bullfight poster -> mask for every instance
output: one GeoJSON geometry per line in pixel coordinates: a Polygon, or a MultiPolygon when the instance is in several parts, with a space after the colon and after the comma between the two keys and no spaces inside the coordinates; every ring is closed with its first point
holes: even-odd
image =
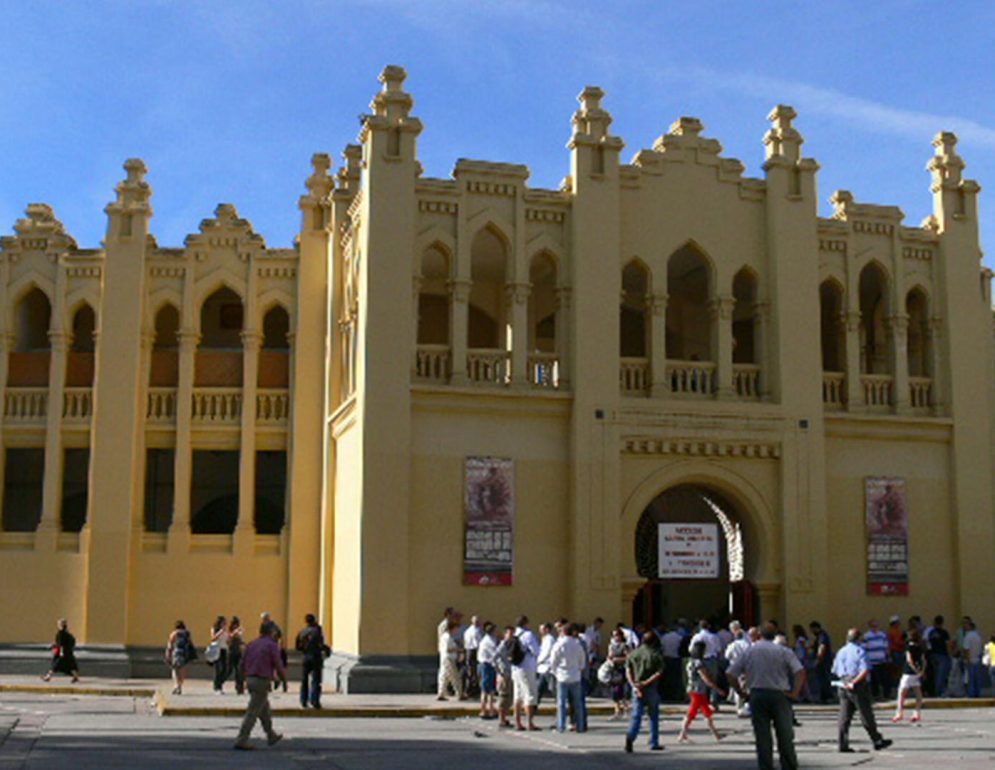
{"type": "Polygon", "coordinates": [[[908,512],[906,500],[904,479],[896,478],[866,477],[865,482],[865,522],[867,541],[867,594],[874,596],[906,596],[908,592],[909,577],[908,556],[908,512]]]}
{"type": "Polygon", "coordinates": [[[512,584],[513,564],[514,508],[515,507],[513,461],[506,458],[484,457],[466,457],[464,469],[464,585],[487,586],[497,585],[508,586],[512,584]]]}

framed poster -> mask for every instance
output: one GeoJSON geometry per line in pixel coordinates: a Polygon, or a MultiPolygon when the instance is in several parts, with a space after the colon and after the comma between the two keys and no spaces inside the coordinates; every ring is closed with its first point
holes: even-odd
{"type": "Polygon", "coordinates": [[[481,586],[496,585],[508,586],[512,584],[514,519],[514,484],[513,461],[507,458],[483,457],[466,457],[464,466],[464,584],[481,586]]]}
{"type": "Polygon", "coordinates": [[[865,524],[867,543],[867,594],[874,596],[904,596],[908,594],[909,575],[908,562],[908,517],[904,478],[866,477],[865,482],[865,524]]]}
{"type": "Polygon", "coordinates": [[[659,523],[658,528],[658,577],[670,579],[714,579],[719,577],[720,546],[719,542],[718,525],[714,523],[659,523]]]}

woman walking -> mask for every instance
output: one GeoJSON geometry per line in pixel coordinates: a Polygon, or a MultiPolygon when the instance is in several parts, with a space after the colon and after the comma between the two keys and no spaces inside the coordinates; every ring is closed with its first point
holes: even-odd
{"type": "Polygon", "coordinates": [[[915,723],[921,721],[921,710],[923,699],[922,687],[921,683],[925,673],[926,655],[917,630],[910,630],[908,637],[908,641],[906,645],[905,660],[899,687],[899,691],[896,714],[891,721],[898,724],[903,718],[905,702],[910,689],[916,693],[916,705],[914,714],[909,721],[915,723]]]}
{"type": "Polygon", "coordinates": [[[53,655],[50,670],[42,677],[44,681],[50,681],[55,672],[71,675],[73,684],[79,681],[79,672],[74,652],[76,642],[75,638],[68,630],[68,626],[66,618],[60,618],[57,623],[57,631],[52,648],[53,655]]]}
{"type": "Polygon", "coordinates": [[[623,719],[626,711],[630,708],[626,694],[626,685],[625,666],[628,654],[628,647],[621,629],[615,628],[612,633],[607,653],[607,659],[612,665],[610,684],[611,688],[612,699],[614,706],[613,720],[623,719]]]}
{"type": "Polygon", "coordinates": [[[196,657],[195,649],[190,634],[182,620],[177,620],[174,625],[174,629],[169,636],[165,653],[165,662],[170,666],[174,685],[172,694],[181,694],[186,675],[186,665],[196,657]]]}
{"type": "Polygon", "coordinates": [[[240,696],[245,690],[244,676],[240,665],[243,653],[244,641],[243,637],[244,631],[237,616],[233,616],[228,626],[228,664],[229,674],[234,676],[236,691],[240,696]]]}
{"type": "Polygon", "coordinates": [[[678,742],[685,743],[689,741],[688,732],[690,726],[697,714],[701,712],[716,740],[721,740],[722,736],[715,725],[713,719],[713,714],[709,701],[709,694],[711,690],[716,691],[723,699],[726,695],[709,674],[707,665],[704,659],[706,645],[702,640],[692,645],[690,659],[687,665],[688,679],[688,691],[691,701],[678,737],[678,742]]]}
{"type": "Polygon", "coordinates": [[[213,687],[215,694],[221,694],[223,690],[223,684],[228,677],[228,644],[229,636],[225,617],[219,615],[212,627],[210,633],[210,646],[217,646],[217,656],[213,662],[214,670],[213,687]]]}

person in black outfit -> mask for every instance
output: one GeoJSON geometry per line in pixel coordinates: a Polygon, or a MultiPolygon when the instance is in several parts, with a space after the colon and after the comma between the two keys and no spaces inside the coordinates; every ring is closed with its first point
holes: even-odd
{"type": "Polygon", "coordinates": [[[322,672],[324,659],[330,651],[325,642],[322,630],[314,615],[309,613],[305,618],[306,625],[297,636],[295,646],[298,651],[302,653],[302,675],[300,695],[301,708],[305,708],[309,705],[316,709],[322,708],[320,703],[322,684],[322,672]]]}
{"type": "Polygon", "coordinates": [[[68,630],[67,620],[63,618],[58,620],[57,626],[58,630],[52,648],[53,657],[50,670],[42,677],[44,681],[50,681],[55,672],[71,675],[73,684],[79,681],[78,665],[74,653],[76,641],[74,636],[68,630]]]}

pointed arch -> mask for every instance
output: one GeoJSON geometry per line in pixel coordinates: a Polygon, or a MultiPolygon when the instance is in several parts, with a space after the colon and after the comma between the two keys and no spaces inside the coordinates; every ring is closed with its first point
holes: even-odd
{"type": "Polygon", "coordinates": [[[908,372],[910,377],[933,377],[931,369],[931,348],[932,342],[929,323],[930,315],[929,292],[920,284],[916,284],[906,294],[904,309],[908,319],[907,338],[907,350],[908,372]]]}
{"type": "Polygon", "coordinates": [[[833,276],[821,281],[819,288],[820,304],[820,328],[822,363],[823,372],[844,372],[846,367],[846,331],[844,322],[845,292],[842,282],[833,276]]]}
{"type": "Polygon", "coordinates": [[[666,343],[669,358],[690,361],[712,361],[714,356],[712,348],[712,316],[710,305],[714,293],[715,279],[715,263],[694,240],[688,240],[667,258],[666,292],[668,297],[666,315],[667,338],[666,343]]]}
{"type": "Polygon", "coordinates": [[[649,323],[650,297],[652,282],[652,274],[647,264],[639,257],[632,257],[622,268],[621,283],[622,291],[620,311],[620,356],[624,358],[647,358],[649,354],[649,323]]]}
{"type": "MultiPolygon", "coordinates": [[[[245,281],[225,267],[220,267],[199,279],[194,286],[194,299],[193,303],[197,316],[205,300],[220,289],[227,288],[237,295],[244,305],[245,301],[246,291],[245,281]]],[[[197,324],[200,319],[194,319],[197,324]]],[[[196,329],[199,331],[199,324],[196,329]]]]}
{"type": "Polygon", "coordinates": [[[421,275],[421,259],[425,252],[432,248],[437,248],[447,256],[451,270],[455,268],[453,257],[457,251],[456,241],[454,236],[445,229],[438,225],[433,225],[423,230],[417,237],[415,243],[415,254],[416,260],[414,268],[415,275],[421,275]]]}
{"type": "Polygon", "coordinates": [[[50,279],[35,270],[30,270],[19,277],[9,285],[7,295],[6,321],[8,330],[16,327],[16,314],[19,304],[32,290],[36,289],[43,294],[51,307],[55,292],[54,282],[50,279]]]}
{"type": "Polygon", "coordinates": [[[511,241],[489,218],[483,225],[475,230],[470,247],[470,275],[472,284],[469,300],[468,346],[472,349],[507,349],[510,342],[506,296],[506,288],[513,270],[511,241]]]}
{"type": "Polygon", "coordinates": [[[68,294],[65,302],[64,323],[64,328],[71,329],[73,322],[75,316],[82,306],[87,305],[94,314],[95,321],[98,317],[98,309],[100,304],[99,297],[99,293],[92,287],[82,287],[68,294]]]}
{"type": "Polygon", "coordinates": [[[181,320],[178,297],[176,303],[165,298],[155,306],[154,315],[150,324],[153,337],[149,376],[149,387],[176,387],[178,383],[179,351],[179,331],[181,327],[181,320]]]}
{"type": "Polygon", "coordinates": [[[861,372],[868,374],[890,374],[890,346],[887,326],[889,314],[890,278],[884,266],[877,259],[872,259],[861,269],[858,280],[860,320],[861,360],[861,372]]]}
{"type": "Polygon", "coordinates": [[[259,295],[257,301],[257,317],[256,329],[263,329],[263,321],[268,313],[276,307],[282,308],[287,314],[289,326],[289,333],[293,333],[295,322],[293,310],[295,306],[294,297],[285,290],[278,288],[271,288],[259,295]]]}
{"type": "Polygon", "coordinates": [[[543,231],[538,233],[528,240],[526,244],[526,251],[529,256],[529,264],[531,265],[535,257],[540,253],[544,253],[556,263],[557,271],[562,274],[563,256],[562,246],[550,236],[548,232],[543,231]]]}
{"type": "Polygon", "coordinates": [[[759,344],[757,337],[759,326],[756,317],[759,286],[759,275],[750,265],[744,265],[735,274],[732,281],[732,294],[734,301],[732,322],[733,340],[733,363],[752,364],[760,363],[757,359],[759,344]]]}
{"type": "Polygon", "coordinates": [[[557,299],[557,290],[560,282],[558,257],[545,249],[533,253],[529,263],[529,279],[530,289],[528,303],[528,346],[530,351],[555,354],[557,337],[556,321],[558,304],[557,299]]]}
{"type": "Polygon", "coordinates": [[[171,305],[178,310],[182,305],[182,295],[180,291],[170,286],[161,286],[153,291],[149,296],[146,306],[146,327],[152,331],[155,327],[155,319],[157,314],[164,305],[171,305]]]}

